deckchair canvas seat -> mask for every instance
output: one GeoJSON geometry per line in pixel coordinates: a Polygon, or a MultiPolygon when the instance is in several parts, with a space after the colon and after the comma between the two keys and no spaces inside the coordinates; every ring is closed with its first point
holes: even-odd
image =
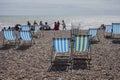
{"type": "MultiPolygon", "coordinates": [[[[22,41],[28,41],[26,42],[30,41],[32,45],[33,39],[33,38],[30,31],[20,30],[19,35],[20,35],[19,39],[22,41]]],[[[19,42],[20,42],[20,41],[19,40],[19,42]]]]}
{"type": "Polygon", "coordinates": [[[35,29],[34,32],[39,32],[40,26],[38,24],[36,27],[35,25],[35,29]]]}
{"type": "Polygon", "coordinates": [[[96,28],[90,28],[88,31],[88,35],[92,35],[90,37],[91,41],[97,40],[95,41],[100,41],[98,35],[98,29],[96,28]]]}
{"type": "Polygon", "coordinates": [[[112,23],[112,37],[117,38],[119,37],[120,39],[120,23],[112,23]]]}
{"type": "Polygon", "coordinates": [[[31,31],[30,30],[30,26],[28,25],[21,25],[21,30],[31,31]]]}
{"type": "Polygon", "coordinates": [[[106,37],[111,36],[112,30],[112,25],[105,25],[104,36],[106,37]]]}
{"type": "Polygon", "coordinates": [[[17,40],[15,33],[13,29],[2,29],[3,35],[4,36],[3,43],[3,45],[5,40],[8,41],[15,41],[15,45],[16,43],[16,38],[17,40]]]}

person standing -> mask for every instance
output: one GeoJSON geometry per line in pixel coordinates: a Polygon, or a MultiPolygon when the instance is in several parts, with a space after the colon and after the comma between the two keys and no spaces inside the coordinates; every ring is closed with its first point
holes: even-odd
{"type": "Polygon", "coordinates": [[[38,25],[35,19],[33,25],[36,26],[34,25],[38,25]]]}
{"type": "Polygon", "coordinates": [[[44,25],[41,20],[39,24],[42,28],[44,25]]]}
{"type": "Polygon", "coordinates": [[[66,25],[63,19],[62,22],[63,30],[66,30],[66,25]]]}
{"type": "Polygon", "coordinates": [[[60,22],[58,20],[57,22],[58,26],[60,26],[60,22]]]}
{"type": "Polygon", "coordinates": [[[31,23],[28,21],[27,20],[27,25],[31,26],[31,23]]]}
{"type": "Polygon", "coordinates": [[[44,29],[44,25],[41,20],[39,24],[40,26],[40,30],[43,30],[44,29]]]}

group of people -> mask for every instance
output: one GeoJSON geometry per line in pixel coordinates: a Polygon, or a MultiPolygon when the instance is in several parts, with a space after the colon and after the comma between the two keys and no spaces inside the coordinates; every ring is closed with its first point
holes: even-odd
{"type": "MultiPolygon", "coordinates": [[[[58,22],[54,22],[54,30],[59,30],[60,26],[59,20],[58,22]]],[[[63,30],[66,30],[66,25],[63,19],[62,22],[63,30]]]]}
{"type": "Polygon", "coordinates": [[[32,26],[31,24],[28,20],[27,25],[28,25],[32,28],[33,28],[37,25],[38,25],[42,26],[40,28],[40,30],[59,30],[60,29],[60,25],[64,26],[63,27],[63,30],[66,30],[66,25],[64,21],[65,20],[62,20],[62,24],[60,24],[59,20],[58,22],[54,22],[54,28],[53,29],[49,26],[47,22],[46,21],[44,25],[41,20],[39,24],[36,22],[36,19],[33,24],[32,26]]]}

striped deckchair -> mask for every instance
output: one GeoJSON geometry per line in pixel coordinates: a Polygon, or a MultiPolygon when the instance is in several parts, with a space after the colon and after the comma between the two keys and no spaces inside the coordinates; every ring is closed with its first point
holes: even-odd
{"type": "Polygon", "coordinates": [[[30,31],[30,26],[28,25],[21,25],[21,30],[30,31]]]}
{"type": "Polygon", "coordinates": [[[33,39],[30,31],[26,31],[20,30],[19,34],[20,38],[19,43],[20,41],[20,40],[25,41],[31,41],[31,45],[33,41],[33,39]]]}
{"type": "Polygon", "coordinates": [[[120,33],[120,23],[112,23],[112,37],[116,36],[114,35],[119,35],[120,33]]]}
{"type": "Polygon", "coordinates": [[[105,25],[104,35],[105,37],[110,36],[111,36],[112,29],[112,25],[105,25]]]}
{"type": "Polygon", "coordinates": [[[83,59],[87,60],[90,65],[91,56],[90,51],[90,37],[89,39],[90,35],[75,35],[73,45],[74,43],[73,54],[73,60],[79,59],[83,59]]]}
{"type": "Polygon", "coordinates": [[[65,63],[69,64],[70,63],[71,55],[71,51],[70,38],[53,38],[53,48],[51,56],[51,61],[52,65],[54,63],[60,64],[59,63],[65,64],[63,63],[67,64],[65,63]]]}
{"type": "Polygon", "coordinates": [[[34,32],[39,32],[40,28],[40,27],[41,26],[37,25],[36,24],[34,32]]]}
{"type": "Polygon", "coordinates": [[[16,37],[13,29],[8,29],[4,28],[3,30],[2,28],[2,32],[4,37],[3,42],[3,46],[6,39],[7,42],[8,41],[15,41],[15,45],[16,43],[16,37]]]}
{"type": "Polygon", "coordinates": [[[88,33],[88,35],[91,35],[91,41],[92,41],[94,37],[95,37],[97,41],[100,41],[98,35],[98,29],[96,28],[89,28],[88,33]]]}
{"type": "Polygon", "coordinates": [[[39,38],[40,35],[41,37],[40,26],[41,25],[37,25],[33,26],[34,28],[31,32],[33,36],[33,37],[38,38],[39,38]],[[33,32],[33,30],[34,30],[34,31],[33,32]],[[40,33],[39,34],[39,32],[40,32],[40,33]]]}

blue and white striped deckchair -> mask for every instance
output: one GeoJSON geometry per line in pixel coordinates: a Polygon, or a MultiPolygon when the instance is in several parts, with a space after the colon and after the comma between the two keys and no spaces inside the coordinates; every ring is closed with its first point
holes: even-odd
{"type": "Polygon", "coordinates": [[[73,54],[73,58],[74,60],[77,59],[81,58],[84,59],[88,60],[89,65],[90,63],[91,58],[90,47],[90,37],[89,39],[90,35],[75,35],[74,40],[73,44],[74,42],[73,54]]]}
{"type": "Polygon", "coordinates": [[[3,35],[4,36],[3,43],[4,45],[4,40],[11,41],[15,41],[15,45],[16,43],[16,37],[13,29],[4,29],[6,28],[2,29],[3,35]]]}
{"type": "Polygon", "coordinates": [[[93,37],[97,35],[98,29],[96,28],[90,28],[89,31],[88,35],[91,35],[93,37]]]}
{"type": "Polygon", "coordinates": [[[115,37],[115,35],[120,35],[120,23],[112,23],[112,37],[115,37]]]}
{"type": "Polygon", "coordinates": [[[40,27],[41,26],[37,25],[36,24],[34,32],[39,32],[40,28],[40,27]]]}
{"type": "Polygon", "coordinates": [[[99,42],[98,31],[98,29],[96,28],[89,28],[88,33],[88,35],[91,35],[91,38],[96,37],[99,42]]]}
{"type": "Polygon", "coordinates": [[[112,25],[105,25],[105,32],[111,33],[112,31],[112,25]]]}
{"type": "Polygon", "coordinates": [[[20,30],[19,35],[20,35],[20,39],[24,41],[31,41],[31,45],[33,40],[33,39],[31,35],[31,32],[30,31],[26,31],[20,30]]]}
{"type": "Polygon", "coordinates": [[[112,34],[120,34],[120,23],[112,23],[112,34]]]}
{"type": "Polygon", "coordinates": [[[53,38],[53,51],[51,55],[51,63],[57,62],[58,63],[63,63],[61,64],[65,63],[70,63],[70,58],[71,60],[70,56],[71,58],[71,51],[70,38],[53,38]],[[60,60],[65,60],[65,62],[60,62],[60,60]],[[67,61],[68,62],[66,62],[66,61],[67,61]]]}
{"type": "Polygon", "coordinates": [[[21,25],[21,30],[30,31],[30,26],[28,25],[21,25]]]}
{"type": "MultiPolygon", "coordinates": [[[[112,32],[112,25],[105,25],[105,35],[104,33],[105,38],[107,36],[109,35],[107,34],[112,32]]],[[[111,35],[111,34],[110,33],[110,35],[111,35]]]]}

